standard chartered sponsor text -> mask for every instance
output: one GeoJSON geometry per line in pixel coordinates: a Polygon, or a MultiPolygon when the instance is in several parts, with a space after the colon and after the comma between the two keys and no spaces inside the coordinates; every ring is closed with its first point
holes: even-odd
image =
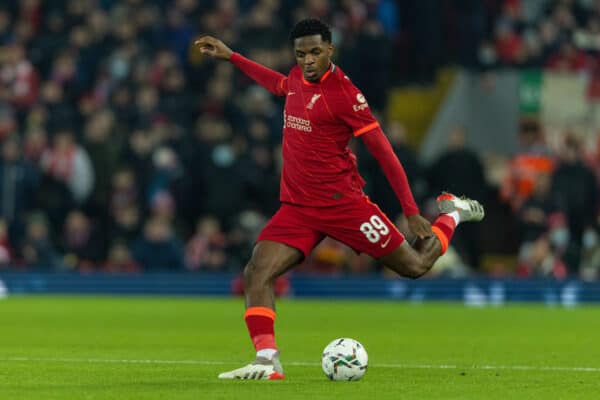
{"type": "Polygon", "coordinates": [[[289,115],[287,115],[286,118],[286,125],[288,128],[300,130],[300,131],[311,132],[312,128],[309,120],[289,115]]]}

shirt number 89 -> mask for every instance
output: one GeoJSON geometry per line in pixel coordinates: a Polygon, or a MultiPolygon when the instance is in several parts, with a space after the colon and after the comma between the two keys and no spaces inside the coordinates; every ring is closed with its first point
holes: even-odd
{"type": "Polygon", "coordinates": [[[372,215],[367,223],[366,221],[360,225],[360,230],[366,237],[371,243],[377,243],[381,238],[381,236],[385,236],[389,233],[389,229],[387,225],[382,221],[380,217],[376,215],[372,215]]]}

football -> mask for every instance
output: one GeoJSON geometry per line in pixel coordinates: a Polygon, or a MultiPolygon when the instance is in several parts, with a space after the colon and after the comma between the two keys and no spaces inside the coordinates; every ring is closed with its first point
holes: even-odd
{"type": "Polygon", "coordinates": [[[325,374],[330,380],[339,381],[353,381],[360,380],[364,375],[368,366],[368,355],[364,347],[356,340],[349,338],[338,338],[329,343],[324,349],[322,355],[322,368],[325,374]]]}

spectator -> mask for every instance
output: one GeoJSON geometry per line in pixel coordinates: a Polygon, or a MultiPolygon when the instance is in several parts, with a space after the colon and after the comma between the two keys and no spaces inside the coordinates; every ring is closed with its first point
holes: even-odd
{"type": "Polygon", "coordinates": [[[21,252],[24,266],[29,269],[43,270],[50,271],[64,268],[60,255],[52,243],[49,237],[48,221],[45,215],[41,212],[35,212],[30,214],[26,222],[26,236],[21,248],[21,252]]]}
{"type": "Polygon", "coordinates": [[[241,209],[248,203],[248,173],[253,173],[245,171],[246,165],[242,162],[244,139],[234,141],[231,125],[223,120],[206,116],[199,119],[193,139],[186,145],[183,151],[183,164],[189,176],[184,175],[183,179],[189,179],[193,170],[196,174],[195,180],[184,185],[192,193],[186,198],[200,199],[203,204],[187,205],[187,209],[192,211],[195,220],[203,213],[215,215],[224,222],[241,209]],[[201,206],[201,210],[196,209],[201,206]]]}
{"type": "Polygon", "coordinates": [[[204,216],[198,220],[195,233],[186,245],[185,259],[186,267],[190,270],[200,270],[217,271],[223,268],[227,262],[227,256],[226,249],[227,241],[225,233],[223,232],[218,219],[213,216],[204,216]]]}
{"type": "Polygon", "coordinates": [[[523,62],[524,46],[521,36],[516,33],[511,25],[505,21],[497,25],[495,34],[496,42],[496,52],[500,62],[506,65],[513,65],[523,62]]]}
{"type": "Polygon", "coordinates": [[[27,108],[33,105],[38,100],[39,82],[39,77],[37,72],[31,63],[26,57],[26,50],[21,44],[13,44],[12,46],[4,48],[0,56],[2,66],[0,68],[0,99],[7,101],[15,107],[17,111],[22,112],[27,108]]]}
{"type": "Polygon", "coordinates": [[[66,130],[77,129],[81,124],[81,116],[77,113],[75,105],[71,103],[65,98],[64,89],[60,84],[54,81],[45,81],[41,88],[41,104],[44,108],[46,121],[44,127],[52,132],[60,130],[66,130]]]}
{"type": "Polygon", "coordinates": [[[186,77],[183,71],[179,68],[174,67],[165,71],[165,75],[162,85],[162,92],[160,102],[160,108],[170,119],[187,128],[191,127],[193,123],[194,117],[197,111],[197,102],[196,97],[191,93],[187,87],[186,77]]]}
{"type": "Polygon", "coordinates": [[[542,277],[556,279],[560,280],[565,278],[567,274],[567,270],[564,262],[556,253],[552,247],[551,241],[545,236],[542,236],[532,242],[525,243],[520,249],[517,272],[517,276],[522,277],[542,277]]]}
{"type": "Polygon", "coordinates": [[[159,106],[159,94],[156,87],[149,85],[145,85],[138,90],[135,97],[136,115],[136,122],[138,126],[144,126],[161,117],[159,106]]]}
{"type": "MultiPolygon", "coordinates": [[[[466,133],[463,127],[457,127],[450,133],[448,147],[446,151],[433,163],[428,172],[431,195],[445,191],[456,193],[475,199],[484,200],[486,196],[486,185],[483,166],[477,154],[466,147],[466,133]]],[[[463,257],[468,265],[475,268],[479,268],[481,260],[481,241],[480,224],[471,224],[456,232],[453,239],[453,244],[458,253],[463,257]]]]}
{"type": "Polygon", "coordinates": [[[597,229],[591,228],[587,228],[583,236],[582,244],[583,248],[579,274],[580,278],[585,281],[593,281],[600,278],[600,238],[597,229]]]}
{"type": "Polygon", "coordinates": [[[0,207],[0,215],[4,223],[8,224],[11,240],[16,243],[20,240],[23,233],[21,228],[24,224],[26,214],[31,210],[34,205],[33,201],[36,188],[38,181],[38,173],[34,166],[24,160],[21,147],[18,136],[15,134],[7,138],[2,144],[2,152],[0,160],[0,207]]]}
{"type": "Polygon", "coordinates": [[[12,17],[9,11],[5,9],[0,9],[0,44],[6,43],[10,41],[12,36],[11,23],[12,17]]]}
{"type": "Polygon", "coordinates": [[[369,101],[370,106],[375,110],[383,110],[387,100],[386,96],[391,72],[387,66],[391,63],[391,54],[388,50],[391,46],[390,39],[385,35],[384,28],[378,20],[372,19],[367,19],[357,22],[361,28],[354,34],[352,40],[347,41],[340,50],[340,63],[349,66],[345,71],[359,87],[361,87],[369,101]],[[376,75],[379,79],[371,79],[376,75]]]}
{"type": "Polygon", "coordinates": [[[549,217],[553,214],[559,212],[556,202],[551,193],[551,175],[547,173],[540,173],[535,180],[532,196],[526,200],[518,213],[518,217],[520,224],[520,240],[525,243],[534,241],[543,235],[547,233],[549,217]]]}
{"type": "Polygon", "coordinates": [[[483,199],[485,195],[486,182],[485,182],[483,166],[477,154],[472,150],[467,147],[467,133],[463,127],[459,126],[453,129],[449,135],[447,148],[429,168],[428,174],[429,178],[428,181],[430,185],[429,192],[433,194],[446,190],[455,193],[460,193],[475,199],[483,199]]]}
{"type": "Polygon", "coordinates": [[[38,166],[41,160],[42,155],[47,148],[48,140],[46,131],[41,127],[35,127],[35,126],[28,129],[25,133],[23,148],[23,154],[24,160],[31,164],[33,166],[38,166]]]}
{"type": "Polygon", "coordinates": [[[117,170],[112,176],[112,186],[109,198],[109,214],[114,216],[121,210],[128,208],[126,207],[134,206],[139,202],[140,198],[136,181],[136,178],[133,170],[127,167],[124,167],[117,170]]]}
{"type": "Polygon", "coordinates": [[[137,204],[129,204],[114,210],[114,213],[110,222],[109,233],[108,237],[114,240],[119,240],[127,243],[131,243],[139,237],[141,231],[142,219],[142,213],[137,204]]]}
{"type": "Polygon", "coordinates": [[[52,147],[46,150],[42,156],[41,163],[42,170],[48,175],[57,180],[64,183],[69,189],[76,203],[83,204],[90,194],[94,184],[93,167],[86,151],[76,141],[73,132],[69,130],[60,130],[54,134],[52,147]]]}
{"type": "Polygon", "coordinates": [[[39,34],[36,39],[32,44],[30,52],[32,62],[43,71],[49,71],[51,65],[52,55],[56,54],[63,48],[67,38],[68,32],[67,27],[65,22],[66,16],[64,12],[58,8],[52,8],[47,11],[44,16],[42,25],[39,34]]]}
{"type": "Polygon", "coordinates": [[[94,176],[93,179],[93,185],[88,202],[95,215],[106,216],[109,205],[108,200],[112,182],[112,178],[115,174],[123,148],[123,142],[122,138],[115,135],[115,118],[113,112],[109,110],[102,110],[91,116],[85,127],[84,147],[89,157],[94,176]]]}
{"type": "Polygon", "coordinates": [[[124,150],[121,160],[133,170],[137,189],[140,195],[146,195],[152,169],[152,155],[156,144],[154,140],[150,135],[147,130],[137,129],[130,134],[128,146],[124,150]]]}
{"type": "Polygon", "coordinates": [[[69,268],[89,271],[94,269],[102,259],[103,251],[103,243],[97,235],[89,218],[82,212],[78,210],[73,210],[68,214],[64,224],[63,233],[61,240],[61,250],[64,255],[64,264],[69,268]]]}
{"type": "Polygon", "coordinates": [[[104,266],[104,270],[110,273],[127,274],[140,272],[140,268],[139,264],[133,260],[129,249],[126,243],[118,241],[115,241],[110,247],[108,253],[107,260],[104,266]]]}
{"type": "Polygon", "coordinates": [[[13,261],[14,253],[11,245],[9,241],[8,229],[8,225],[6,221],[2,218],[0,218],[0,269],[10,266],[13,261]]]}
{"type": "Polygon", "coordinates": [[[577,273],[581,259],[582,243],[584,231],[588,228],[593,228],[598,211],[598,190],[594,174],[583,162],[581,158],[581,142],[576,136],[568,134],[559,154],[560,162],[552,177],[552,190],[560,210],[564,212],[568,221],[568,230],[571,238],[565,259],[571,273],[577,273]]]}
{"type": "Polygon", "coordinates": [[[3,139],[8,136],[16,130],[18,123],[13,108],[5,104],[0,104],[0,139],[3,139]]]}
{"type": "Polygon", "coordinates": [[[523,120],[520,125],[519,134],[520,145],[517,152],[512,158],[509,165],[507,175],[503,181],[500,193],[503,200],[509,203],[515,212],[519,210],[526,199],[530,197],[533,192],[534,183],[538,175],[545,173],[551,173],[554,168],[553,161],[551,157],[549,149],[546,147],[540,126],[537,121],[523,120]]]}
{"type": "Polygon", "coordinates": [[[174,198],[168,191],[161,191],[154,194],[154,195],[150,202],[150,216],[158,218],[168,224],[174,232],[175,236],[180,238],[189,236],[189,230],[188,225],[184,223],[181,219],[177,217],[177,210],[174,198]]]}
{"type": "Polygon", "coordinates": [[[175,237],[168,223],[162,219],[157,217],[151,217],[145,224],[142,237],[135,241],[132,246],[132,254],[135,261],[140,264],[141,268],[145,271],[176,271],[184,269],[184,257],[183,246],[179,239],[175,237]]]}
{"type": "Polygon", "coordinates": [[[149,180],[149,185],[147,194],[146,194],[148,203],[150,203],[159,192],[167,192],[173,187],[175,180],[181,178],[182,171],[178,157],[174,150],[165,146],[157,148],[152,157],[153,168],[149,180]]]}

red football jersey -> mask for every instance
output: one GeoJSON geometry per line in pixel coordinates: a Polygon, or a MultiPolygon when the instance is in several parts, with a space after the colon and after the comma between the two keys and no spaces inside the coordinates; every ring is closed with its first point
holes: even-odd
{"type": "Polygon", "coordinates": [[[235,52],[229,60],[243,72],[275,95],[286,96],[284,119],[283,152],[284,165],[282,174],[280,198],[282,202],[317,207],[335,205],[363,196],[364,181],[357,171],[356,158],[348,147],[349,138],[369,132],[377,131],[365,137],[365,145],[377,159],[402,205],[406,215],[412,215],[418,213],[405,173],[391,146],[370,111],[366,100],[341,69],[333,64],[317,83],[306,81],[299,67],[295,66],[287,76],[247,59],[235,52]]]}
{"type": "Polygon", "coordinates": [[[281,182],[280,200],[291,204],[317,206],[328,206],[363,196],[364,181],[357,171],[356,157],[348,147],[349,140],[353,137],[380,127],[371,113],[366,99],[339,67],[333,64],[317,84],[306,81],[300,68],[296,65],[286,78],[280,82],[280,86],[286,97],[284,113],[283,142],[283,168],[281,182]]]}

